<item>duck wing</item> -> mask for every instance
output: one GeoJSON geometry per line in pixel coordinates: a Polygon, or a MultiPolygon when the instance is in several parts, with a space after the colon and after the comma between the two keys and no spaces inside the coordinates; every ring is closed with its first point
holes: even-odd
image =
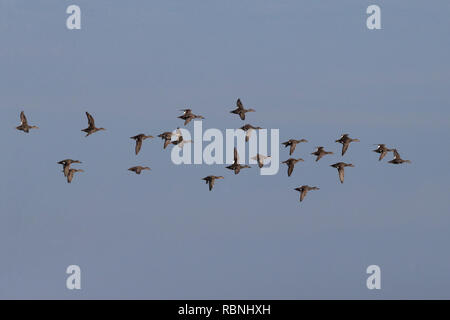
{"type": "Polygon", "coordinates": [[[293,155],[291,154],[295,151],[296,145],[295,143],[292,143],[290,147],[290,153],[288,154],[293,155]]]}
{"type": "Polygon", "coordinates": [[[243,110],[244,108],[244,107],[240,99],[238,97],[236,104],[236,105],[239,110],[243,110]]]}
{"type": "Polygon", "coordinates": [[[162,148],[166,149],[166,148],[171,142],[171,140],[169,139],[165,139],[164,143],[164,147],[162,148]]]}
{"type": "Polygon", "coordinates": [[[66,163],[67,164],[63,164],[63,166],[64,176],[67,177],[69,173],[70,167],[70,165],[66,163]]]}
{"type": "Polygon", "coordinates": [[[90,128],[96,127],[95,126],[95,121],[93,117],[87,112],[86,111],[86,115],[88,120],[88,124],[90,128]]]}
{"type": "Polygon", "coordinates": [[[74,172],[73,170],[69,170],[67,177],[67,182],[70,183],[71,183],[71,182],[73,178],[74,172]]]}
{"type": "Polygon", "coordinates": [[[140,138],[136,139],[136,143],[135,150],[136,155],[138,154],[142,146],[142,139],[138,139],[140,138]]]}
{"type": "Polygon", "coordinates": [[[345,154],[349,146],[350,142],[348,141],[344,142],[343,141],[342,152],[342,156],[345,154]]]}
{"type": "Polygon", "coordinates": [[[302,188],[300,195],[300,202],[303,201],[308,191],[306,188],[302,188]]]}
{"type": "Polygon", "coordinates": [[[340,182],[343,183],[344,181],[344,167],[338,167],[338,171],[340,182]]]}
{"type": "Polygon", "coordinates": [[[22,125],[26,125],[25,126],[29,123],[27,123],[27,119],[24,113],[24,111],[21,111],[20,116],[22,124],[22,125]]]}
{"type": "Polygon", "coordinates": [[[292,176],[291,175],[294,169],[294,165],[292,162],[288,164],[288,176],[292,176]]]}

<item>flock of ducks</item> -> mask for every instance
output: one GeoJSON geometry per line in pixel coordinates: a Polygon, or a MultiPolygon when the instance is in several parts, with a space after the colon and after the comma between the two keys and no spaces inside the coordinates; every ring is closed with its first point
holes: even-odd
{"type": "MultiPolygon", "coordinates": [[[[190,140],[184,140],[179,128],[174,132],[163,132],[157,136],[164,141],[163,148],[165,150],[169,144],[182,148],[185,143],[193,142],[190,140]]],[[[391,151],[395,157],[388,162],[392,164],[396,164],[411,163],[411,161],[402,159],[397,150],[389,148],[384,144],[378,144],[376,149],[372,151],[379,154],[379,162],[391,151]]],[[[75,173],[84,172],[82,169],[71,168],[71,164],[82,164],[80,160],[67,159],[57,162],[63,166],[63,171],[68,183],[72,182],[75,173]]],[[[342,144],[341,156],[344,156],[352,142],[359,142],[359,139],[350,138],[348,134],[344,134],[334,142],[342,144]]],[[[88,123],[88,128],[80,130],[86,133],[86,137],[94,133],[106,130],[105,128],[97,128],[94,119],[90,113],[86,112],[88,123]]],[[[235,175],[240,173],[241,169],[250,168],[249,165],[240,164],[239,157],[236,147],[234,149],[234,159],[233,163],[225,168],[234,171],[235,175]]],[[[229,113],[238,114],[241,120],[245,120],[247,112],[255,112],[253,108],[245,109],[241,100],[237,98],[236,108],[229,113]]],[[[145,140],[155,137],[141,133],[129,138],[135,140],[135,154],[138,155],[145,140]]],[[[194,114],[191,109],[182,109],[183,114],[177,117],[183,120],[185,127],[192,119],[204,119],[203,116],[194,114]]],[[[337,169],[340,182],[344,184],[344,171],[346,167],[354,167],[352,163],[338,162],[329,166],[337,169]]],[[[38,129],[37,126],[29,125],[26,117],[23,111],[20,114],[21,124],[15,128],[28,134],[31,129],[38,129]]],[[[291,139],[282,143],[286,148],[289,147],[289,155],[291,156],[295,151],[297,144],[309,142],[305,139],[291,139]]],[[[303,158],[290,158],[282,162],[287,165],[287,175],[291,176],[295,166],[298,162],[304,162],[303,158]]],[[[303,201],[308,192],[312,190],[320,190],[315,186],[303,185],[294,189],[300,193],[300,202],[303,201]]],[[[316,151],[310,153],[316,157],[316,162],[325,156],[333,154],[333,152],[325,150],[323,146],[318,146],[316,151]]],[[[221,176],[210,175],[202,178],[209,187],[210,192],[213,189],[215,181],[219,179],[225,179],[221,176]]],[[[245,141],[249,141],[251,131],[261,129],[261,127],[254,126],[247,124],[239,128],[246,132],[245,141]]],[[[271,158],[270,156],[258,154],[251,158],[257,161],[259,169],[264,166],[264,161],[271,158]]],[[[136,174],[140,174],[145,170],[151,170],[151,168],[144,166],[135,166],[128,169],[136,174]]]]}

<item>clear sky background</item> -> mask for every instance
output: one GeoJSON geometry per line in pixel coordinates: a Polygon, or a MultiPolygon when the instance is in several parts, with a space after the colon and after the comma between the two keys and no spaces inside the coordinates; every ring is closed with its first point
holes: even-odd
{"type": "MultiPolygon", "coordinates": [[[[0,298],[118,298],[181,299],[250,298],[262,299],[337,298],[450,298],[450,202],[449,198],[450,76],[450,1],[312,1],[38,1],[0,0],[0,153],[0,298]],[[145,141],[141,153],[136,157],[131,136],[142,132],[154,135],[182,126],[178,110],[188,106],[205,117],[203,128],[237,128],[246,123],[280,130],[281,141],[296,137],[309,139],[309,143],[298,146],[294,155],[305,159],[288,179],[284,164],[276,176],[260,176],[256,168],[243,170],[237,177],[223,166],[175,166],[159,138],[145,141]],[[357,166],[346,170],[345,184],[339,184],[336,170],[328,165],[343,159],[339,154],[315,162],[310,154],[318,144],[338,153],[341,146],[334,142],[344,132],[362,141],[351,145],[343,160],[357,166]],[[393,166],[371,151],[378,142],[394,146],[411,165],[393,166]],[[67,184],[57,162],[68,157],[81,160],[85,172],[76,175],[72,184],[67,184]],[[66,28],[66,7],[72,3],[82,7],[82,30],[71,31],[66,28]],[[382,8],[382,30],[371,31],[366,28],[366,7],[374,3],[382,8]],[[67,291],[65,268],[74,263],[82,269],[82,290],[67,291]],[[366,268],[373,263],[382,267],[381,290],[366,289],[366,268]],[[106,131],[85,138],[80,130],[88,126],[84,112],[89,111],[106,131]],[[249,114],[245,122],[230,113],[237,97],[258,112],[249,114]],[[41,127],[27,135],[16,130],[21,109],[26,112],[29,122],[41,127]],[[320,191],[312,191],[300,205],[295,188],[303,184],[320,186],[320,191]],[[224,175],[211,193],[201,178],[209,174],[224,175]],[[137,177],[126,169],[139,163],[153,168],[137,177]]],[[[282,150],[281,160],[288,159],[288,150],[282,150]]]]}

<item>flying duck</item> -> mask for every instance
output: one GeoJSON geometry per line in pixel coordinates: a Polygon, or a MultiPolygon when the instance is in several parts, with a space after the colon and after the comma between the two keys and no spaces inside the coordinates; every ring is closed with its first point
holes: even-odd
{"type": "Polygon", "coordinates": [[[21,125],[17,126],[16,129],[19,130],[26,132],[24,133],[29,133],[29,130],[32,129],[38,129],[38,127],[37,126],[33,126],[28,124],[27,119],[24,113],[24,111],[21,111],[20,116],[21,121],[21,125]]]}
{"type": "Polygon", "coordinates": [[[234,110],[230,111],[230,113],[237,114],[240,116],[241,120],[245,120],[245,113],[250,112],[255,112],[255,110],[250,108],[251,109],[245,109],[240,99],[238,97],[236,104],[237,108],[234,110]]]}
{"type": "Polygon", "coordinates": [[[250,168],[250,166],[246,165],[241,165],[239,162],[239,157],[236,146],[234,149],[234,161],[232,165],[226,167],[227,169],[234,170],[234,173],[237,174],[239,173],[242,168],[250,168]]]}
{"type": "Polygon", "coordinates": [[[354,139],[350,138],[348,134],[343,134],[339,139],[334,142],[339,143],[343,144],[342,145],[342,156],[344,155],[348,148],[351,142],[357,142],[361,141],[358,139],[354,139]]]}
{"type": "Polygon", "coordinates": [[[152,170],[149,167],[137,166],[133,167],[132,167],[127,170],[132,171],[136,173],[137,174],[142,174],[140,173],[144,170],[152,170]]]}
{"type": "Polygon", "coordinates": [[[317,156],[315,161],[317,162],[317,161],[321,159],[324,155],[333,154],[333,152],[331,152],[325,151],[323,146],[318,146],[316,151],[310,154],[317,156]]]}
{"type": "Polygon", "coordinates": [[[191,109],[182,109],[181,111],[185,112],[180,116],[178,118],[185,120],[184,125],[186,126],[191,120],[196,119],[204,119],[204,117],[200,115],[197,115],[193,114],[191,109]]]}
{"type": "Polygon", "coordinates": [[[303,163],[304,160],[300,158],[296,159],[292,158],[289,158],[288,160],[281,162],[287,164],[288,168],[288,169],[287,173],[290,177],[294,169],[295,164],[300,161],[302,161],[303,163]]]}
{"type": "Polygon", "coordinates": [[[222,176],[215,176],[211,175],[209,176],[208,176],[204,178],[202,178],[203,181],[204,179],[206,183],[209,184],[209,191],[211,191],[213,189],[214,183],[216,179],[224,179],[224,177],[222,176]]]}
{"type": "Polygon", "coordinates": [[[82,163],[82,162],[78,160],[66,159],[58,162],[58,164],[64,165],[63,166],[63,168],[64,176],[67,177],[69,173],[70,167],[71,164],[76,163],[82,163]]]}
{"type": "Polygon", "coordinates": [[[130,139],[134,139],[136,141],[135,150],[136,155],[138,154],[142,146],[143,139],[144,140],[148,138],[153,138],[153,136],[149,135],[148,136],[144,134],[138,134],[138,135],[131,137],[130,138],[130,139]]]}
{"type": "Polygon", "coordinates": [[[93,117],[87,112],[86,111],[86,115],[88,120],[88,126],[86,129],[80,130],[87,133],[86,136],[86,137],[98,131],[107,130],[104,128],[97,128],[95,125],[95,121],[93,117]]]}
{"type": "Polygon", "coordinates": [[[354,167],[354,165],[353,164],[349,164],[342,162],[338,162],[329,166],[336,168],[338,171],[339,178],[341,183],[344,183],[344,168],[347,167],[354,167]]]}
{"type": "Polygon", "coordinates": [[[248,142],[250,138],[252,130],[263,129],[260,127],[255,127],[249,124],[243,125],[240,129],[246,132],[246,134],[245,141],[248,142]]]}
{"type": "Polygon", "coordinates": [[[297,144],[300,143],[305,142],[309,142],[305,139],[295,140],[296,139],[291,139],[287,141],[282,143],[285,147],[291,146],[290,147],[289,155],[293,155],[292,154],[295,150],[297,144]]]}
{"type": "Polygon", "coordinates": [[[393,151],[393,149],[390,149],[385,146],[385,144],[378,144],[377,149],[376,149],[372,151],[380,154],[379,158],[379,162],[380,161],[385,157],[387,153],[393,151]]]}
{"type": "Polygon", "coordinates": [[[308,191],[313,190],[319,190],[319,188],[317,187],[311,187],[307,185],[304,185],[300,187],[293,189],[300,192],[300,203],[304,199],[308,192],[308,191]]]}
{"type": "Polygon", "coordinates": [[[411,163],[411,161],[409,160],[405,160],[401,159],[400,155],[397,150],[398,149],[393,149],[394,157],[394,159],[388,162],[394,164],[411,163]]]}
{"type": "Polygon", "coordinates": [[[257,155],[251,158],[252,159],[257,161],[258,163],[259,168],[262,168],[264,165],[264,160],[272,157],[264,155],[258,154],[257,155]]]}

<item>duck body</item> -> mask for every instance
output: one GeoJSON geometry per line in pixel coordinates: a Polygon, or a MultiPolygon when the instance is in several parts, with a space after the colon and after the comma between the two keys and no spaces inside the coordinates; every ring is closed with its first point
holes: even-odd
{"type": "Polygon", "coordinates": [[[324,147],[320,146],[319,146],[315,152],[311,153],[311,154],[316,156],[316,162],[320,160],[323,156],[331,154],[333,154],[333,152],[329,152],[324,150],[324,147]]]}

